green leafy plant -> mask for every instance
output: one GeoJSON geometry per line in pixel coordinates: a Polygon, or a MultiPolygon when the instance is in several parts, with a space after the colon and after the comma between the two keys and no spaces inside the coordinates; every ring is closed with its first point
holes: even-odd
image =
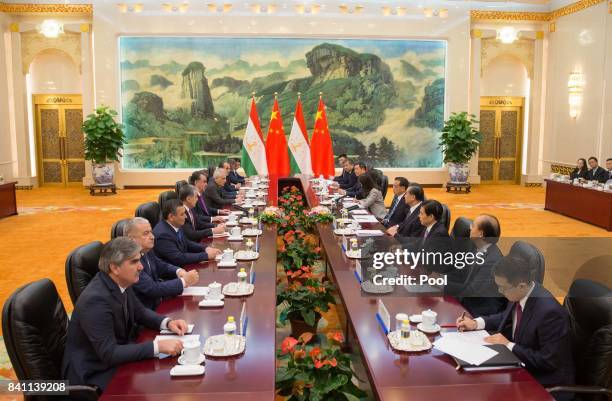
{"type": "Polygon", "coordinates": [[[332,294],[333,286],[328,280],[324,282],[310,278],[303,283],[299,281],[294,281],[290,284],[280,283],[277,288],[277,305],[285,303],[286,307],[282,311],[279,316],[279,321],[284,324],[289,320],[303,320],[308,326],[314,326],[317,318],[321,312],[328,312],[330,304],[336,304],[332,294]]]}
{"type": "Polygon", "coordinates": [[[444,163],[467,163],[476,152],[482,140],[482,135],[473,125],[478,123],[474,115],[463,112],[460,113],[452,113],[449,119],[445,122],[441,132],[439,147],[444,151],[444,163]]]}
{"type": "Polygon", "coordinates": [[[101,106],[95,110],[95,113],[88,115],[82,126],[82,130],[85,135],[85,141],[84,145],[85,155],[85,159],[91,161],[95,164],[100,164],[113,161],[117,161],[124,143],[126,142],[123,130],[123,125],[113,120],[117,116],[117,112],[105,106],[101,106]]]}
{"type": "Polygon", "coordinates": [[[316,246],[316,239],[300,230],[293,230],[289,230],[280,237],[277,245],[278,255],[278,260],[281,264],[287,273],[299,270],[303,267],[312,267],[316,260],[320,259],[320,247],[316,246]]]}
{"type": "Polygon", "coordinates": [[[297,339],[290,337],[285,338],[276,354],[281,364],[276,371],[276,387],[278,395],[288,397],[288,401],[312,401],[335,400],[357,401],[365,397],[366,393],[355,385],[352,380],[354,373],[351,368],[350,356],[341,351],[340,346],[344,339],[342,333],[337,332],[328,334],[326,338],[321,338],[320,345],[307,345],[314,336],[310,333],[304,333],[297,339]]]}

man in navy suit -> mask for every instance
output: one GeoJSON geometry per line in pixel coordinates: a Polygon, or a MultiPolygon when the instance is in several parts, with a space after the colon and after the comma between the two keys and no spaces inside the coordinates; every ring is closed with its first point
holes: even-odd
{"type": "Polygon", "coordinates": [[[237,171],[238,167],[238,161],[235,159],[229,159],[229,168],[228,179],[231,184],[238,184],[243,185],[245,182],[245,177],[241,176],[237,171]]]}
{"type": "Polygon", "coordinates": [[[185,223],[186,210],[178,199],[172,199],[167,201],[162,212],[162,220],[154,227],[155,243],[154,248],[156,255],[167,262],[177,266],[183,266],[191,264],[205,262],[216,257],[221,251],[215,248],[205,246],[201,244],[193,242],[186,237],[182,228],[185,223]]]}
{"type": "Polygon", "coordinates": [[[419,237],[423,229],[419,219],[420,207],[425,197],[423,188],[419,185],[413,182],[407,189],[403,199],[406,206],[406,215],[403,221],[396,225],[392,226],[386,231],[387,235],[395,236],[399,240],[402,238],[419,237]]]}
{"type": "Polygon", "coordinates": [[[226,174],[225,170],[221,168],[217,168],[213,174],[213,181],[208,183],[203,193],[204,201],[208,207],[212,207],[217,209],[221,209],[227,205],[231,205],[242,200],[244,195],[237,195],[235,199],[228,199],[224,197],[222,189],[226,181],[226,174]]]}
{"type": "Polygon", "coordinates": [[[334,181],[339,183],[341,185],[345,182],[346,178],[346,171],[344,168],[345,164],[348,159],[347,155],[343,153],[338,156],[337,159],[338,166],[342,169],[340,175],[334,177],[334,181]]]}
{"type": "Polygon", "coordinates": [[[347,158],[343,164],[343,172],[341,177],[341,181],[339,181],[339,185],[340,189],[347,190],[353,187],[357,184],[357,177],[354,171],[354,166],[352,160],[347,158]]]}
{"type": "Polygon", "coordinates": [[[424,246],[438,238],[449,238],[448,230],[446,228],[440,221],[444,212],[444,210],[441,203],[435,200],[430,199],[423,202],[420,207],[419,214],[419,220],[423,228],[423,230],[420,235],[423,245],[424,246]]]}
{"type": "MultiPolygon", "coordinates": [[[[543,386],[570,385],[574,383],[574,369],[570,339],[570,321],[567,311],[561,306],[550,292],[534,281],[528,263],[523,259],[513,256],[505,256],[494,268],[495,282],[499,290],[510,302],[503,312],[474,319],[460,317],[457,321],[458,330],[477,330],[482,329],[491,330],[498,333],[485,338],[488,343],[505,345],[511,351],[524,363],[526,368],[543,386]]],[[[567,394],[559,393],[555,399],[572,399],[567,394]]]]}
{"type": "Polygon", "coordinates": [[[215,234],[220,234],[225,232],[225,225],[223,224],[216,225],[211,222],[206,222],[211,219],[200,215],[196,211],[196,206],[198,202],[198,191],[193,185],[183,185],[179,192],[179,198],[185,208],[186,214],[185,224],[182,227],[187,238],[195,242],[199,242],[205,238],[211,237],[215,234]]]}
{"type": "Polygon", "coordinates": [[[406,218],[406,203],[404,199],[405,194],[409,185],[409,181],[404,177],[395,177],[393,185],[393,190],[394,196],[387,214],[383,219],[383,225],[388,228],[399,224],[406,218]]]}
{"type": "Polygon", "coordinates": [[[150,252],[154,246],[154,236],[148,220],[140,217],[135,217],[127,223],[124,229],[124,235],[134,240],[142,249],[142,253],[141,262],[143,266],[139,281],[133,287],[136,294],[143,305],[150,309],[155,310],[164,298],[176,297],[182,293],[184,288],[197,284],[199,280],[199,275],[197,270],[186,271],[159,259],[154,252],[150,252]]]}
{"type": "Polygon", "coordinates": [[[198,201],[195,210],[201,220],[205,222],[220,222],[224,219],[221,215],[228,215],[230,211],[227,209],[218,209],[206,204],[203,194],[208,184],[208,178],[206,170],[197,170],[189,178],[189,183],[194,186],[195,186],[198,192],[198,201]]]}
{"type": "Polygon", "coordinates": [[[601,183],[605,183],[608,179],[609,175],[607,171],[598,165],[598,161],[596,157],[591,157],[587,160],[590,167],[586,174],[585,179],[589,180],[593,180],[597,181],[601,183]]]}
{"type": "Polygon", "coordinates": [[[126,237],[118,237],[105,244],[100,255],[99,271],[79,297],[69,323],[62,365],[63,376],[73,385],[93,385],[103,390],[119,366],[126,363],[155,357],[162,353],[176,356],[182,351],[182,342],[177,339],[134,343],[139,327],[143,326],[154,330],[167,329],[182,336],[187,330],[187,323],[183,320],[174,320],[160,315],[144,307],[138,299],[132,287],[139,279],[143,266],[141,262],[141,247],[131,239],[126,237]]]}
{"type": "Polygon", "coordinates": [[[229,176],[231,170],[230,165],[227,161],[220,163],[217,169],[218,170],[220,169],[224,171],[226,179],[221,189],[222,196],[227,199],[235,199],[238,193],[239,188],[242,187],[240,183],[233,184],[230,179],[229,176]]]}

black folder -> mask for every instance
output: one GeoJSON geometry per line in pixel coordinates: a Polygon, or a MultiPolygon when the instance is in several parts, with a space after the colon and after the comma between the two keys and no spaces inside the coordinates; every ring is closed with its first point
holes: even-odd
{"type": "Polygon", "coordinates": [[[505,345],[499,344],[490,344],[485,346],[498,352],[498,354],[478,366],[470,364],[457,358],[453,358],[457,364],[457,370],[462,369],[467,372],[477,372],[521,368],[523,365],[521,361],[505,345]]]}

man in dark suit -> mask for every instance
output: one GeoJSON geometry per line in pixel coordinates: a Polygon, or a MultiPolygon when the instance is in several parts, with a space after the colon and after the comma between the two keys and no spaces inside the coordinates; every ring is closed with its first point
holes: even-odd
{"type": "Polygon", "coordinates": [[[143,266],[139,280],[133,287],[136,294],[143,305],[154,311],[164,298],[176,297],[182,293],[184,288],[197,284],[199,280],[199,275],[197,270],[186,271],[159,259],[154,252],[150,252],[154,246],[154,236],[148,220],[140,217],[135,217],[127,223],[124,229],[124,235],[134,240],[142,249],[142,253],[141,262],[143,266]]]}
{"type": "MultiPolygon", "coordinates": [[[[458,330],[470,330],[487,329],[498,333],[485,338],[488,343],[505,345],[509,349],[524,363],[526,368],[542,386],[569,385],[574,384],[574,369],[570,339],[570,320],[567,312],[557,301],[552,294],[534,280],[527,262],[514,256],[505,256],[494,268],[495,282],[499,290],[508,300],[508,305],[503,312],[474,319],[460,317],[457,321],[458,330]]],[[[571,399],[572,397],[564,398],[570,394],[559,393],[556,399],[571,399]]]]}
{"type": "Polygon", "coordinates": [[[391,226],[386,232],[387,235],[395,236],[399,240],[403,238],[419,237],[423,229],[419,219],[420,207],[421,204],[424,200],[425,195],[424,194],[423,188],[415,183],[412,183],[407,189],[403,199],[406,206],[406,215],[403,221],[397,225],[391,226]]]}
{"type": "Polygon", "coordinates": [[[204,201],[208,207],[212,207],[218,209],[222,209],[224,206],[234,204],[242,198],[240,194],[236,199],[226,199],[222,196],[221,189],[225,182],[226,178],[226,174],[224,169],[216,169],[213,175],[213,181],[209,182],[204,191],[204,201]]]}
{"type": "Polygon", "coordinates": [[[211,237],[215,234],[220,234],[225,232],[225,225],[223,224],[215,225],[214,223],[206,221],[211,219],[196,213],[196,207],[198,200],[198,196],[197,189],[191,185],[183,185],[179,192],[179,198],[185,208],[186,214],[185,224],[182,227],[187,238],[195,242],[199,242],[205,238],[211,237]]]}
{"type": "Polygon", "coordinates": [[[612,158],[608,158],[606,161],[607,177],[608,180],[612,180],[612,158]]]}
{"type": "Polygon", "coordinates": [[[589,157],[588,162],[590,169],[586,174],[585,179],[590,181],[595,180],[601,183],[605,183],[608,179],[609,175],[607,171],[602,168],[598,166],[598,160],[594,157],[589,157]]]}
{"type": "Polygon", "coordinates": [[[208,223],[211,222],[221,222],[225,219],[221,215],[227,215],[231,212],[227,209],[218,209],[206,204],[203,194],[208,184],[208,178],[206,170],[197,170],[189,178],[189,183],[194,186],[195,186],[198,192],[198,201],[195,210],[199,217],[203,221],[208,223]]]}
{"type": "Polygon", "coordinates": [[[498,290],[494,280],[493,272],[494,266],[504,257],[497,245],[501,232],[499,221],[495,216],[484,214],[476,217],[472,224],[470,238],[475,247],[474,252],[483,253],[484,262],[480,264],[476,263],[465,267],[466,278],[462,284],[449,282],[450,292],[458,296],[463,306],[474,316],[492,315],[503,311],[507,305],[507,300],[498,290]]]}
{"type": "Polygon", "coordinates": [[[118,237],[105,244],[100,255],[99,266],[100,271],[92,280],[78,299],[69,323],[62,366],[63,375],[71,385],[93,385],[103,390],[119,366],[126,363],[155,357],[162,353],[174,356],[180,354],[183,346],[179,339],[134,343],[140,325],[154,330],[167,329],[182,336],[187,330],[187,323],[183,320],[175,320],[159,315],[143,306],[132,289],[132,285],[138,282],[143,268],[141,261],[140,246],[128,237],[118,237]]]}
{"type": "Polygon", "coordinates": [[[238,161],[235,159],[229,159],[229,165],[230,169],[228,175],[228,179],[231,184],[237,184],[244,185],[245,181],[245,177],[241,176],[237,171],[238,167],[238,161]]]}
{"type": "Polygon", "coordinates": [[[408,187],[409,187],[409,181],[403,177],[395,177],[393,185],[393,190],[394,196],[387,214],[383,219],[383,225],[388,228],[400,224],[405,218],[407,209],[404,197],[408,187]]]}
{"type": "Polygon", "coordinates": [[[419,236],[422,238],[423,247],[437,238],[448,238],[449,236],[448,231],[444,225],[440,221],[442,217],[444,210],[441,203],[435,200],[430,199],[423,202],[420,207],[419,214],[419,220],[424,229],[419,236]]]}
{"type": "Polygon", "coordinates": [[[205,246],[190,240],[186,237],[182,227],[185,223],[186,210],[178,199],[172,199],[165,203],[162,213],[163,220],[158,223],[153,231],[155,238],[155,243],[154,248],[156,255],[167,262],[177,266],[183,266],[191,264],[205,262],[216,257],[221,251],[215,248],[205,246]]]}
{"type": "Polygon", "coordinates": [[[345,181],[346,177],[345,178],[346,172],[344,168],[345,163],[348,158],[346,154],[342,153],[344,154],[340,154],[337,158],[337,162],[338,166],[342,169],[341,172],[340,176],[338,176],[334,177],[334,181],[338,182],[341,186],[345,181]]]}
{"type": "Polygon", "coordinates": [[[353,161],[347,158],[344,162],[343,167],[342,180],[339,184],[340,188],[344,190],[351,188],[357,184],[357,177],[354,171],[353,161]]]}
{"type": "Polygon", "coordinates": [[[227,199],[235,199],[238,193],[239,188],[241,187],[241,183],[232,184],[229,178],[229,174],[231,169],[229,163],[226,161],[220,163],[217,169],[221,169],[225,171],[226,179],[222,187],[220,187],[222,196],[227,199]]]}
{"type": "MultiPolygon", "coordinates": [[[[364,196],[361,185],[358,179],[356,179],[355,184],[345,189],[338,190],[340,194],[345,195],[359,199],[362,199],[364,196]]],[[[368,168],[366,164],[362,162],[356,162],[353,170],[356,177],[358,178],[359,176],[368,172],[368,168]]]]}

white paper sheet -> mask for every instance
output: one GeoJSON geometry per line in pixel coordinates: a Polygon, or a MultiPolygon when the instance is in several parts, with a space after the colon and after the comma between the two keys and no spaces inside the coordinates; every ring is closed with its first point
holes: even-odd
{"type": "MultiPolygon", "coordinates": [[[[186,334],[191,334],[193,331],[195,325],[193,324],[188,324],[188,329],[186,334]]],[[[170,330],[166,329],[160,331],[160,334],[164,335],[168,334],[172,335],[173,334],[170,330]]],[[[177,338],[175,334],[174,338],[177,338]]]]}
{"type": "Polygon", "coordinates": [[[368,215],[369,213],[367,210],[363,209],[355,209],[357,210],[352,210],[349,212],[350,214],[355,216],[368,215]]]}
{"type": "Polygon", "coordinates": [[[440,351],[473,365],[479,366],[499,353],[498,352],[490,348],[481,345],[471,344],[464,341],[460,341],[447,336],[443,336],[434,342],[434,347],[440,351]]]}
{"type": "Polygon", "coordinates": [[[209,293],[209,288],[205,286],[201,287],[195,286],[194,287],[190,287],[184,288],[183,292],[180,296],[205,296],[209,293]]]}
{"type": "Polygon", "coordinates": [[[368,215],[354,215],[353,218],[360,223],[377,223],[378,221],[375,216],[367,214],[368,215]]]}
{"type": "Polygon", "coordinates": [[[359,203],[353,202],[344,202],[343,205],[344,208],[348,208],[356,206],[359,206],[359,203]]]}
{"type": "Polygon", "coordinates": [[[188,335],[179,336],[175,335],[159,335],[155,337],[154,341],[156,342],[164,340],[177,340],[177,339],[183,342],[184,343],[187,341],[199,341],[200,339],[200,335],[198,334],[190,334],[188,335]]]}
{"type": "Polygon", "coordinates": [[[359,237],[383,236],[385,234],[380,230],[357,230],[355,234],[359,237]]]}
{"type": "Polygon", "coordinates": [[[484,341],[484,338],[488,337],[489,333],[485,330],[475,330],[477,331],[454,332],[441,332],[441,336],[475,345],[488,345],[488,343],[484,341]]]}

